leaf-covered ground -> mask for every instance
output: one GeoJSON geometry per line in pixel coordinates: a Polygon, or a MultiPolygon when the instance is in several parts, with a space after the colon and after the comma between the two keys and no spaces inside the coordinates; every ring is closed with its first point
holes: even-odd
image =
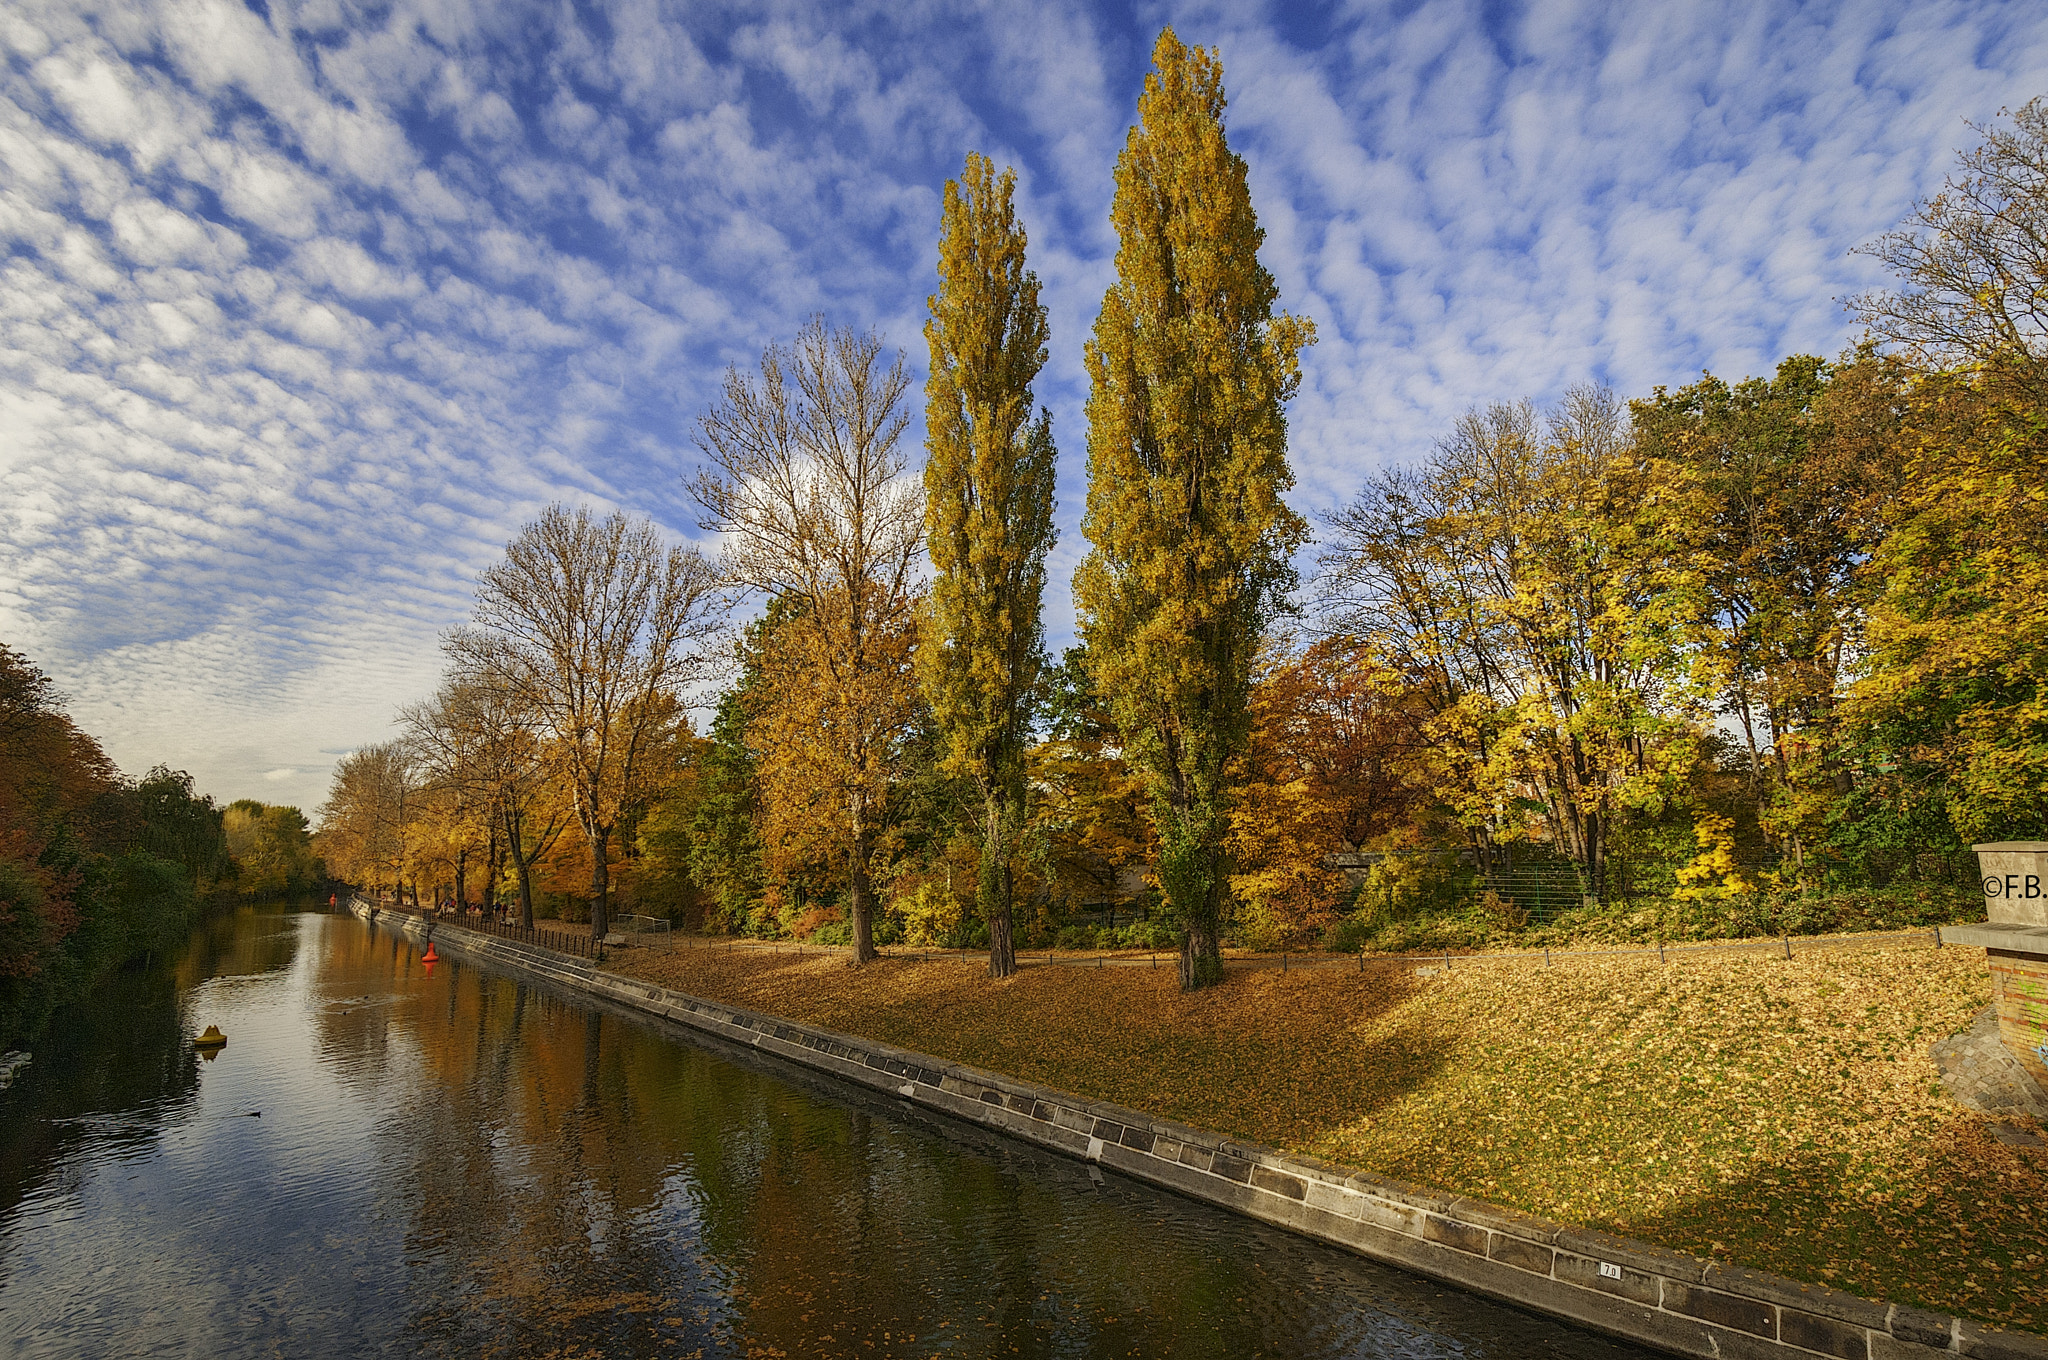
{"type": "Polygon", "coordinates": [[[2047,1332],[2048,1151],[1996,1142],[1989,1123],[1943,1096],[1927,1045],[1964,1029],[1990,997],[1983,951],[1894,943],[1786,959],[1757,954],[1695,956],[1664,967],[1643,959],[1479,966],[1420,975],[1412,967],[1232,972],[1221,986],[1184,997],[1170,969],[1032,969],[1000,983],[959,962],[886,961],[859,971],[839,958],[691,948],[622,951],[609,966],[691,993],[877,1039],[1334,1161],[1858,1293],[2047,1332]]]}

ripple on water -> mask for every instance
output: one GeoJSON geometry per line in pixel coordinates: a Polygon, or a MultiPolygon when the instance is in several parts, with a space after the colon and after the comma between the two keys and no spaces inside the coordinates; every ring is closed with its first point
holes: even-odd
{"type": "Polygon", "coordinates": [[[558,1353],[837,1356],[1618,1356],[1643,1354],[1122,1180],[849,1092],[736,1064],[654,1028],[457,964],[425,975],[410,944],[339,915],[246,913],[196,936],[182,996],[169,973],[123,979],[51,1040],[0,1103],[0,1349],[25,1356],[558,1353]],[[207,1063],[188,1044],[194,1019],[222,1027],[229,1047],[207,1063]]]}

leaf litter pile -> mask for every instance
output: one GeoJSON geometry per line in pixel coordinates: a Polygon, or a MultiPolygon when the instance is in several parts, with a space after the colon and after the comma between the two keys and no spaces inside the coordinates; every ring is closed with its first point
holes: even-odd
{"type": "Polygon", "coordinates": [[[1419,975],[1412,967],[1232,972],[1221,986],[1182,996],[1172,970],[1033,968],[999,983],[963,962],[886,959],[863,971],[833,957],[694,948],[616,955],[612,967],[684,992],[855,1034],[1370,1171],[1853,1292],[2047,1331],[2048,1150],[1998,1142],[1991,1123],[1944,1096],[1927,1046],[1965,1029],[1990,998],[1983,951],[1893,943],[1782,959],[1760,954],[1697,957],[1667,966],[1631,959],[1471,966],[1419,975]]]}

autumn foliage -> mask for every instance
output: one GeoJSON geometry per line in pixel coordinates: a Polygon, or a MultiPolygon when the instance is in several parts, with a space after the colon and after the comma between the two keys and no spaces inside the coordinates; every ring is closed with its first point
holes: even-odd
{"type": "Polygon", "coordinates": [[[1298,588],[1310,527],[1291,506],[1286,412],[1313,329],[1281,308],[1243,160],[1230,146],[1220,58],[1164,31],[1115,172],[1116,271],[1089,337],[1087,553],[1073,576],[1078,645],[1050,666],[1041,630],[1056,449],[1031,389],[1052,345],[1009,176],[971,155],[939,214],[922,477],[907,456],[909,376],[877,334],[812,321],[727,379],[699,426],[700,469],[688,487],[722,551],[713,566],[614,516],[601,527],[680,583],[681,632],[616,703],[582,703],[604,658],[504,650],[567,596],[568,571],[510,570],[522,546],[594,519],[551,509],[486,577],[479,635],[451,639],[461,665],[397,747],[366,747],[342,765],[323,835],[335,861],[366,883],[578,916],[605,900],[710,929],[851,943],[863,963],[895,941],[989,948],[998,975],[1037,946],[1179,948],[1183,986],[1213,982],[1223,947],[1353,949],[1744,935],[1924,923],[1972,914],[1970,842],[2048,834],[2047,328],[2031,308],[2048,275],[2027,224],[2048,222],[2048,106],[2035,102],[1990,130],[1942,196],[1870,249],[1898,272],[1898,288],[1857,299],[1871,334],[1837,359],[1794,354],[1760,377],[1699,379],[1634,397],[1582,384],[1545,406],[1502,394],[1451,421],[1426,455],[1396,461],[1361,446],[1361,485],[1320,527],[1310,588],[1298,588]],[[712,647],[713,606],[745,594],[760,609],[712,647]]]}
{"type": "Polygon", "coordinates": [[[1329,860],[1335,854],[1377,845],[1408,830],[1420,809],[1406,770],[1416,708],[1404,699],[1396,674],[1380,664],[1355,639],[1322,639],[1299,653],[1271,653],[1261,661],[1251,699],[1251,742],[1237,772],[1238,792],[1226,845],[1236,870],[1229,883],[1238,905],[1237,931],[1246,943],[1265,948],[1314,947],[1350,905],[1355,887],[1329,860]]]}
{"type": "Polygon", "coordinates": [[[57,1003],[79,995],[91,982],[126,961],[182,944],[203,892],[233,871],[219,808],[194,793],[189,776],[159,767],[137,782],[125,779],[93,738],[72,723],[52,682],[21,654],[0,645],[0,1044],[34,1027],[57,1003]]]}

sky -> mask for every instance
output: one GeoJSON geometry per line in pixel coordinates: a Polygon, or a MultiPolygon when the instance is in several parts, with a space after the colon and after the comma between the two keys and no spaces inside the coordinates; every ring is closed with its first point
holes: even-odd
{"type": "Polygon", "coordinates": [[[1466,408],[1599,382],[1632,396],[1699,376],[1763,374],[1792,352],[1838,353],[1858,332],[1839,300],[1887,280],[1855,247],[1903,220],[1998,112],[2048,91],[2048,6],[2013,3],[1498,3],[1476,0],[1343,4],[694,3],[486,0],[163,0],[149,4],[8,0],[0,9],[0,639],[45,669],[123,769],[184,768],[213,796],[319,806],[338,757],[393,734],[395,709],[435,687],[441,635],[468,616],[476,574],[553,501],[647,514],[676,539],[707,542],[682,483],[698,462],[694,430],[728,364],[748,365],[810,318],[879,331],[921,384],[941,188],[975,149],[1012,167],[1053,336],[1038,390],[1061,446],[1060,527],[1045,613],[1054,648],[1069,640],[1085,481],[1082,346],[1112,272],[1111,177],[1161,25],[1222,55],[1231,145],[1244,156],[1283,307],[1317,323],[1290,423],[1295,506],[1312,519],[1350,499],[1373,469],[1420,457],[1466,408]]]}

